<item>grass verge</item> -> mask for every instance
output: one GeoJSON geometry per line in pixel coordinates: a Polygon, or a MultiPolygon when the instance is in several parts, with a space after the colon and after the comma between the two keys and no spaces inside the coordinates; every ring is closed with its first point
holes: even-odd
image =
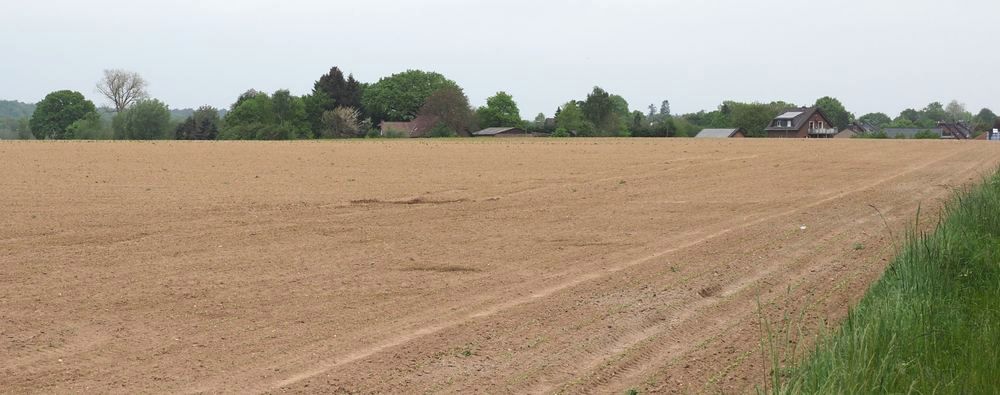
{"type": "Polygon", "coordinates": [[[1000,386],[1000,172],[978,187],[962,191],[945,209],[937,229],[930,233],[909,235],[907,243],[883,276],[852,311],[836,333],[817,343],[816,350],[797,367],[784,372],[785,380],[773,391],[781,393],[994,393],[1000,386]]]}

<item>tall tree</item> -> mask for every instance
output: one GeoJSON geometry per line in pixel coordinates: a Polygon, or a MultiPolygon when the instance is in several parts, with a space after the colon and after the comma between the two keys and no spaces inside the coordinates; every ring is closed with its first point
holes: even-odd
{"type": "Polygon", "coordinates": [[[332,67],[328,73],[323,75],[314,84],[313,93],[322,92],[332,100],[331,109],[337,107],[352,107],[360,110],[362,106],[361,100],[362,100],[364,86],[351,75],[345,79],[343,72],[337,67],[332,67]]]}
{"type": "Polygon", "coordinates": [[[866,123],[873,126],[877,128],[883,128],[890,124],[892,120],[889,116],[885,114],[880,112],[876,112],[863,115],[857,119],[860,121],[866,123]]]}
{"type": "Polygon", "coordinates": [[[852,116],[845,108],[839,100],[829,96],[819,98],[814,105],[823,112],[837,130],[841,130],[847,127],[851,121],[852,116]]]}
{"type": "Polygon", "coordinates": [[[946,120],[948,116],[948,114],[943,105],[939,102],[932,102],[925,107],[922,112],[924,118],[934,122],[942,122],[946,120]]]}
{"type": "Polygon", "coordinates": [[[119,113],[125,110],[129,106],[138,101],[148,97],[146,80],[137,73],[129,71],[117,69],[111,70],[104,70],[104,76],[102,80],[98,82],[97,87],[98,91],[114,104],[115,111],[119,113]]]}
{"type": "Polygon", "coordinates": [[[430,95],[445,87],[459,88],[457,84],[438,73],[415,70],[409,70],[382,79],[364,90],[361,102],[365,110],[376,124],[382,121],[405,121],[412,120],[430,95]]]}
{"type": "Polygon", "coordinates": [[[950,122],[969,121],[972,115],[966,111],[965,104],[961,103],[956,100],[952,100],[945,108],[945,111],[947,115],[947,120],[950,122]]]}
{"type": "Polygon", "coordinates": [[[651,104],[648,107],[648,111],[647,118],[650,119],[654,119],[657,114],[657,110],[655,105],[651,104]]]}
{"type": "Polygon", "coordinates": [[[991,130],[992,126],[997,119],[997,115],[991,110],[987,108],[982,108],[973,119],[973,124],[974,130],[979,132],[991,130]]]}
{"type": "Polygon", "coordinates": [[[175,131],[175,138],[179,140],[215,140],[219,131],[219,117],[218,110],[210,106],[202,106],[177,127],[175,131]]]}
{"type": "Polygon", "coordinates": [[[170,129],[170,112],[168,106],[156,99],[149,100],[145,99],[137,102],[132,106],[116,115],[113,121],[114,139],[143,140],[154,140],[174,137],[170,129]]]}
{"type": "Polygon", "coordinates": [[[663,100],[661,103],[660,111],[660,115],[663,117],[670,117],[672,113],[671,112],[670,104],[669,100],[663,100]]]}
{"type": "Polygon", "coordinates": [[[487,105],[478,109],[477,112],[480,127],[512,127],[519,126],[522,122],[518,107],[511,95],[504,92],[498,92],[497,94],[487,99],[487,105]]]}
{"type": "Polygon", "coordinates": [[[68,132],[68,128],[77,121],[82,119],[91,114],[96,114],[96,106],[79,92],[64,90],[50,93],[42,101],[38,103],[34,112],[29,121],[29,126],[32,133],[37,139],[70,139],[74,137],[68,132]]]}
{"type": "Polygon", "coordinates": [[[584,115],[589,122],[593,124],[599,134],[608,135],[618,132],[621,128],[621,119],[618,111],[621,104],[612,99],[612,95],[599,87],[594,87],[593,91],[587,96],[587,98],[580,107],[584,115]]]}
{"type": "Polygon", "coordinates": [[[263,93],[251,90],[241,96],[226,115],[218,138],[245,140],[253,139],[270,140],[279,140],[312,137],[312,130],[306,115],[304,102],[302,98],[291,95],[287,90],[280,90],[275,92],[273,97],[263,93]]]}
{"type": "Polygon", "coordinates": [[[576,132],[582,136],[588,136],[593,134],[594,127],[592,123],[588,121],[580,107],[576,101],[571,101],[560,107],[555,119],[557,129],[563,130],[567,132],[576,132]]]}
{"type": "Polygon", "coordinates": [[[416,126],[418,130],[425,131],[436,129],[443,131],[447,134],[469,136],[474,126],[474,113],[470,106],[468,98],[461,89],[456,86],[446,86],[431,94],[419,110],[417,120],[425,124],[416,126]]]}

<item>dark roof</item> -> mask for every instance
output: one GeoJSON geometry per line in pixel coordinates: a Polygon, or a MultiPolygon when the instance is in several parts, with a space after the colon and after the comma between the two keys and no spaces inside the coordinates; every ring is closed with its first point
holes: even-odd
{"type": "Polygon", "coordinates": [[[743,132],[741,128],[737,128],[733,129],[731,128],[729,129],[705,129],[699,132],[695,137],[698,138],[727,138],[731,137],[735,135],[739,132],[743,132]]]}
{"type": "Polygon", "coordinates": [[[772,121],[764,131],[796,131],[801,129],[802,127],[814,114],[819,113],[830,127],[833,127],[828,117],[827,117],[816,107],[803,107],[799,108],[792,108],[781,111],[772,121]],[[792,120],[792,127],[774,127],[770,126],[774,120],[792,120]]]}
{"type": "Polygon", "coordinates": [[[947,135],[957,139],[968,139],[972,137],[973,131],[967,125],[962,122],[952,123],[941,122],[938,125],[939,128],[943,129],[945,135],[947,135]]]}
{"type": "Polygon", "coordinates": [[[860,121],[856,121],[850,123],[844,130],[850,130],[856,133],[871,133],[877,131],[877,128],[874,126],[865,122],[860,121]]]}
{"type": "Polygon", "coordinates": [[[888,138],[895,138],[899,135],[903,135],[909,138],[914,138],[915,135],[921,132],[929,131],[936,134],[940,137],[943,133],[943,129],[939,128],[884,128],[884,132],[888,138]]]}
{"type": "Polygon", "coordinates": [[[513,132],[513,134],[525,134],[524,130],[514,127],[495,127],[481,130],[477,132],[473,133],[473,136],[493,136],[509,132],[513,132]]]}

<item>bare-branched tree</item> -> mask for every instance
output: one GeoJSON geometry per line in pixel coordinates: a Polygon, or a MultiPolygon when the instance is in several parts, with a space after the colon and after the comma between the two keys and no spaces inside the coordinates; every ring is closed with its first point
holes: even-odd
{"type": "Polygon", "coordinates": [[[104,77],[97,85],[98,91],[111,101],[115,108],[116,112],[121,112],[129,106],[137,101],[147,97],[146,87],[147,83],[138,73],[117,69],[111,70],[104,70],[104,77]]]}

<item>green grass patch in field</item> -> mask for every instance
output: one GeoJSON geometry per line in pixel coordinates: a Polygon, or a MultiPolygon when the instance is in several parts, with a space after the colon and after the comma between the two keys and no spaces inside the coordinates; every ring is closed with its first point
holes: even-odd
{"type": "Polygon", "coordinates": [[[854,309],[836,333],[817,344],[817,349],[799,366],[782,372],[776,393],[868,393],[967,394],[996,393],[1000,387],[1000,173],[986,179],[982,186],[959,193],[947,207],[936,230],[928,234],[911,234],[906,245],[881,278],[854,309]]]}

